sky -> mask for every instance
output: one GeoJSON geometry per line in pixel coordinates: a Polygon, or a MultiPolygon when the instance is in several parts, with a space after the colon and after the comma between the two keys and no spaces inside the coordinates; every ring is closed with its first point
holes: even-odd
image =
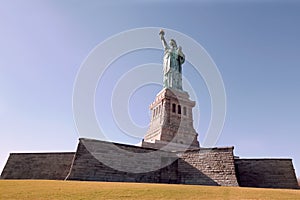
{"type": "MultiPolygon", "coordinates": [[[[73,116],[72,101],[73,88],[81,65],[95,47],[109,37],[130,29],[148,27],[160,27],[181,32],[197,41],[208,53],[216,64],[224,82],[227,99],[227,109],[224,128],[215,146],[234,146],[236,155],[247,158],[283,157],[292,158],[298,176],[300,176],[300,152],[299,148],[300,134],[300,95],[299,90],[300,78],[300,2],[288,0],[237,1],[233,0],[192,1],[111,1],[29,0],[25,1],[17,0],[1,1],[0,12],[0,132],[1,136],[0,155],[0,172],[4,166],[10,152],[38,152],[75,151],[78,140],[82,135],[77,132],[73,116]]],[[[112,101],[119,103],[124,99],[113,99],[113,89],[120,77],[135,67],[147,63],[162,63],[163,50],[144,49],[123,55],[109,66],[97,88],[95,99],[95,111],[99,122],[111,141],[132,144],[137,143],[142,139],[125,135],[114,120],[110,105],[112,101]]],[[[194,124],[199,135],[200,144],[204,139],[211,115],[210,97],[203,78],[195,74],[190,63],[186,62],[183,67],[183,73],[193,87],[200,117],[195,116],[198,122],[194,124]]],[[[144,86],[134,91],[128,102],[129,115],[135,125],[147,128],[150,118],[148,107],[161,89],[161,85],[153,84],[144,86]]]]}

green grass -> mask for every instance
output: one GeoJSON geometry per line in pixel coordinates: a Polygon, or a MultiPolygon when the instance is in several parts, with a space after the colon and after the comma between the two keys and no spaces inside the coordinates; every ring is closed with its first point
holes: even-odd
{"type": "Polygon", "coordinates": [[[185,200],[190,199],[204,199],[237,200],[246,199],[250,200],[259,199],[273,200],[280,199],[300,199],[300,190],[270,189],[245,188],[235,187],[198,186],[190,185],[153,184],[133,183],[92,182],[68,181],[31,180],[0,180],[0,199],[28,199],[32,200],[37,199],[95,199],[152,199],[181,199],[185,200]]]}

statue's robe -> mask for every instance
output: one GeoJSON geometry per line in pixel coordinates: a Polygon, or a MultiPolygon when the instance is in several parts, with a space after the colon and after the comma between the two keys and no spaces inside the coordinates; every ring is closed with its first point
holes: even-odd
{"type": "Polygon", "coordinates": [[[183,54],[182,52],[178,52],[178,48],[172,48],[169,47],[165,48],[164,60],[163,64],[164,70],[164,87],[177,89],[182,90],[182,69],[181,67],[185,59],[183,54]]]}

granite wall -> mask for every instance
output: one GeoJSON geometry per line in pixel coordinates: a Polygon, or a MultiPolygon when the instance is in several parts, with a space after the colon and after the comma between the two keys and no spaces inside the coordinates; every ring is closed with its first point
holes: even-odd
{"type": "Polygon", "coordinates": [[[154,155],[146,153],[154,152],[154,150],[149,148],[143,148],[130,145],[119,144],[87,139],[80,139],[80,140],[73,164],[67,179],[72,180],[114,181],[139,182],[170,183],[196,184],[203,185],[211,185],[238,186],[235,174],[234,163],[232,148],[221,148],[194,150],[181,153],[158,151],[154,155]],[[129,152],[133,152],[136,154],[124,156],[110,145],[123,149],[129,152]],[[132,172],[121,171],[115,168],[124,169],[129,166],[133,166],[126,169],[132,172]],[[105,163],[105,156],[108,157],[111,163],[105,163]],[[144,173],[133,173],[138,171],[148,171],[144,173]],[[157,170],[149,171],[150,168],[157,168],[157,170]],[[114,165],[114,168],[109,167],[114,165]],[[134,155],[136,158],[132,159],[134,155]],[[145,167],[142,169],[138,168],[145,167]]]}
{"type": "Polygon", "coordinates": [[[72,162],[75,153],[64,152],[62,153],[11,153],[5,166],[1,174],[1,179],[43,179],[60,180],[64,180],[67,175],[72,164],[72,162]]]}
{"type": "Polygon", "coordinates": [[[180,157],[179,164],[179,168],[181,176],[180,179],[180,183],[199,184],[203,184],[202,180],[205,180],[201,177],[204,175],[211,180],[213,180],[216,185],[227,186],[238,186],[238,184],[235,172],[234,158],[233,153],[233,147],[226,147],[222,148],[208,148],[206,149],[202,148],[199,150],[191,150],[177,155],[180,157]]]}
{"type": "Polygon", "coordinates": [[[234,157],[233,151],[233,147],[215,148],[204,148],[182,152],[170,152],[135,146],[101,141],[89,139],[80,139],[75,153],[11,153],[1,175],[2,179],[33,179],[70,180],[103,181],[130,182],[169,183],[204,185],[237,186],[252,187],[275,188],[298,188],[295,173],[291,159],[239,159],[234,157]]]}
{"type": "Polygon", "coordinates": [[[238,181],[240,186],[247,187],[273,188],[292,188],[296,189],[298,186],[294,168],[293,164],[291,159],[235,159],[235,163],[238,181]]]}
{"type": "MultiPolygon", "coordinates": [[[[143,155],[145,154],[153,152],[153,149],[137,147],[135,146],[101,141],[88,139],[80,139],[79,142],[74,161],[67,179],[70,180],[103,181],[122,182],[160,182],[162,179],[161,170],[148,171],[152,168],[161,168],[161,159],[164,158],[172,157],[173,154],[166,152],[162,152],[158,155],[143,155]],[[123,155],[114,147],[125,150],[123,155]],[[132,173],[136,171],[142,173],[132,173]],[[132,157],[136,155],[136,159],[132,157]],[[102,163],[106,161],[109,163],[102,163]],[[126,152],[130,152],[127,155],[126,152]],[[131,151],[134,154],[130,154],[131,151]],[[109,167],[114,166],[115,168],[109,167]]],[[[162,169],[167,173],[165,176],[172,177],[175,172],[176,174],[176,165],[171,164],[171,165],[162,169]]],[[[168,182],[172,182],[171,177],[170,180],[164,180],[168,182]]]]}

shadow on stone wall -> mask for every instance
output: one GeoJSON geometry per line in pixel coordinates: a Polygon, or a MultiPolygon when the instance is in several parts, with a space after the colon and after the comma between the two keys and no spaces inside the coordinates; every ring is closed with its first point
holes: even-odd
{"type": "Polygon", "coordinates": [[[236,159],[235,162],[237,177],[240,186],[245,187],[249,187],[272,188],[280,188],[299,189],[296,178],[295,172],[293,166],[292,159],[236,159]]]}
{"type": "Polygon", "coordinates": [[[43,179],[60,180],[64,180],[68,173],[72,163],[75,153],[64,152],[62,153],[11,153],[5,166],[2,172],[1,177],[3,179],[43,179]]]}

